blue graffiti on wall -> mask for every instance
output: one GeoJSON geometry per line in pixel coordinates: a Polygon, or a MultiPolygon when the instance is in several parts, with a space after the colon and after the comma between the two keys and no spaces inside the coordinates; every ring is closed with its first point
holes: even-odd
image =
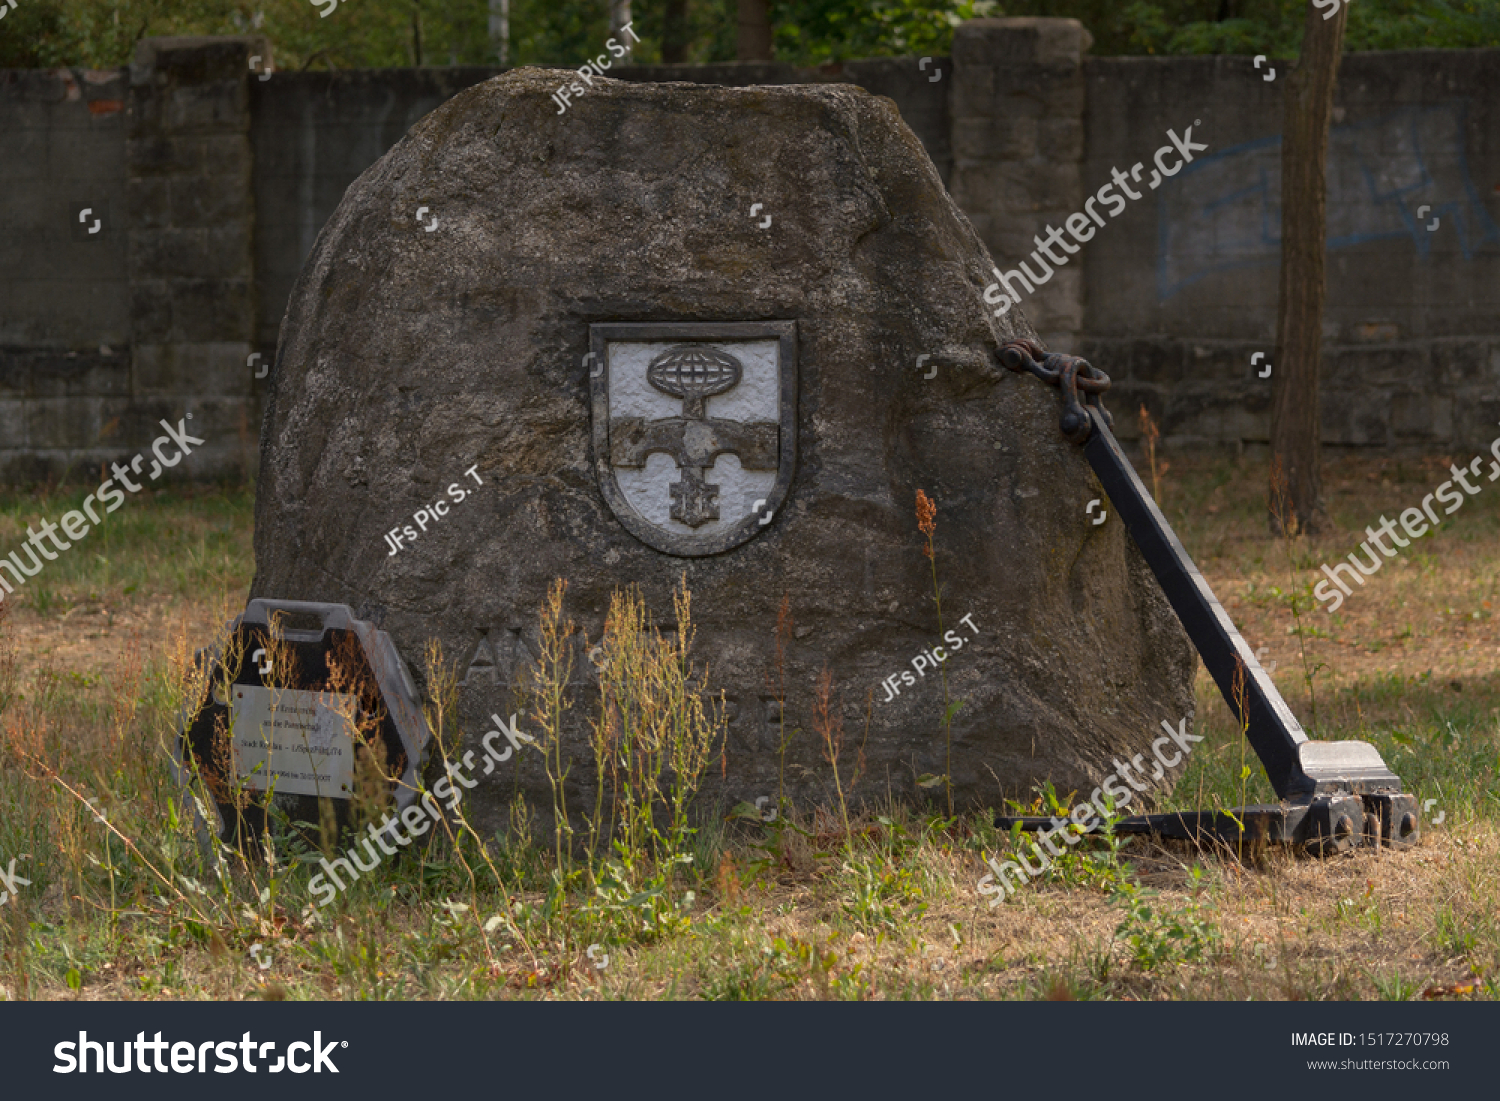
{"type": "MultiPolygon", "coordinates": [[[[1469,175],[1465,155],[1466,102],[1460,101],[1436,106],[1408,107],[1381,119],[1331,130],[1327,170],[1327,245],[1332,250],[1376,240],[1407,237],[1424,260],[1430,254],[1435,236],[1426,229],[1436,215],[1443,230],[1451,226],[1466,261],[1487,243],[1500,241],[1500,229],[1486,211],[1469,175]],[[1419,220],[1416,210],[1423,205],[1432,208],[1419,220]]],[[[1192,283],[1219,271],[1278,262],[1280,247],[1280,136],[1237,145],[1191,164],[1179,177],[1178,186],[1160,192],[1157,273],[1158,293],[1163,302],[1192,283]]]]}

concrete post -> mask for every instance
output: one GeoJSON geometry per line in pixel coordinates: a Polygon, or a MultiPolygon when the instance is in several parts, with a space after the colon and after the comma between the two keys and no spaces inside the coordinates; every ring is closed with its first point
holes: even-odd
{"type": "MultiPolygon", "coordinates": [[[[1083,208],[1082,174],[1085,94],[1083,59],[1093,38],[1076,19],[1028,18],[972,19],[956,28],[953,43],[953,166],[951,195],[966,213],[1002,271],[1014,271],[1023,260],[1040,276],[1043,268],[1029,258],[1049,224],[1061,230],[1066,216],[1083,208]]],[[[1022,294],[1021,308],[1050,350],[1073,352],[1083,329],[1084,286],[1081,256],[1069,257],[1054,245],[1053,251],[1066,259],[1036,291],[1022,294]]]]}
{"type": "Polygon", "coordinates": [[[189,411],[194,414],[193,433],[209,442],[196,452],[192,477],[231,472],[254,459],[259,420],[252,369],[247,364],[255,334],[254,223],[249,81],[271,68],[270,48],[263,36],[143,39],[138,45],[131,69],[126,146],[126,196],[133,355],[132,384],[133,411],[141,422],[126,437],[150,439],[158,416],[175,421],[189,411]]]}

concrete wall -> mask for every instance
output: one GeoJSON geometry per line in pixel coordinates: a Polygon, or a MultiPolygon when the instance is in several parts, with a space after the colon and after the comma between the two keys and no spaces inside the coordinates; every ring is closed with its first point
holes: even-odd
{"type": "Polygon", "coordinates": [[[194,433],[209,441],[180,473],[194,478],[247,472],[254,460],[259,416],[245,365],[254,313],[255,276],[250,249],[254,231],[245,71],[251,51],[268,52],[258,39],[155,39],[142,42],[130,71],[0,72],[0,242],[0,479],[22,483],[59,477],[89,478],[104,463],[130,458],[162,433],[158,421],[193,417],[194,433]]]}
{"type": "Polygon", "coordinates": [[[126,73],[65,70],[0,72],[0,322],[0,477],[27,482],[77,461],[104,436],[123,435],[119,419],[129,411],[131,322],[124,213],[126,73]],[[77,218],[87,208],[87,222],[77,218]]]}
{"type": "MultiPolygon", "coordinates": [[[[1487,446],[1500,420],[1500,49],[1352,54],[1342,59],[1328,158],[1328,281],[1321,408],[1325,443],[1357,445],[1487,446]]],[[[1170,127],[1210,146],[1187,169],[1113,219],[1086,248],[1083,339],[1079,351],[1117,379],[1113,407],[1130,412],[1120,434],[1134,435],[1134,411],[1144,401],[1171,442],[1268,440],[1272,380],[1258,378],[1250,357],[1274,351],[1279,272],[1281,78],[1267,83],[1245,58],[1093,58],[1084,65],[1087,95],[1083,191],[1091,195],[1119,169],[1149,160],[1170,127]]]]}
{"type": "Polygon", "coordinates": [[[255,344],[268,361],[274,354],[282,316],[292,285],[318,234],[353,181],[392,147],[417,121],[457,93],[496,74],[500,70],[467,68],[316,73],[277,72],[267,81],[252,81],[252,141],[255,163],[254,197],[257,216],[255,254],[259,288],[255,344]]]}
{"type": "MultiPolygon", "coordinates": [[[[426,113],[498,68],[258,75],[271,63],[264,39],[146,39],[130,71],[0,72],[0,480],[27,481],[79,472],[137,451],[157,434],[156,420],[189,412],[209,445],[195,453],[191,476],[237,475],[253,467],[260,412],[256,371],[271,360],[289,290],[318,233],[351,183],[426,113]]],[[[894,99],[1002,270],[1015,270],[1050,224],[1058,227],[1119,170],[1149,163],[1171,128],[1210,149],[1102,226],[1021,305],[1051,346],[1081,353],[1111,374],[1118,432],[1131,439],[1140,403],[1156,415],[1169,445],[1255,444],[1269,437],[1270,386],[1249,363],[1253,352],[1272,352],[1278,277],[1280,80],[1267,82],[1246,58],[1088,58],[1089,35],[1071,20],[971,20],[956,31],[952,58],[868,60],[808,69],[770,63],[612,69],[619,79],[748,85],[848,81],[894,99]]],[[[1351,445],[1486,446],[1500,417],[1500,49],[1351,55],[1343,60],[1329,160],[1329,283],[1323,404],[1325,441],[1351,445]]]]}

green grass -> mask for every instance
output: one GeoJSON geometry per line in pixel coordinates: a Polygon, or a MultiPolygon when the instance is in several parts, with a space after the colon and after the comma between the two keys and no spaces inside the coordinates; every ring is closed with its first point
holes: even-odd
{"type": "MultiPolygon", "coordinates": [[[[1334,616],[1302,608],[1306,664],[1289,604],[1320,563],[1349,552],[1353,532],[1432,488],[1432,469],[1366,460],[1333,466],[1328,483],[1339,533],[1286,546],[1265,536],[1263,472],[1218,460],[1174,458],[1162,481],[1167,513],[1249,639],[1274,651],[1282,693],[1316,737],[1370,740],[1418,797],[1434,801],[1421,848],[1313,861],[1276,851],[1248,861],[1171,844],[1085,841],[996,909],[976,889],[987,858],[1011,846],[982,812],[936,818],[905,806],[859,804],[787,808],[769,825],[698,806],[692,832],[642,813],[623,853],[583,814],[572,821],[581,846],[563,857],[542,817],[518,805],[509,834],[482,838],[460,831],[386,861],[321,910],[307,886],[318,853],[286,834],[267,857],[206,867],[168,765],[187,657],[242,604],[251,576],[252,493],[230,488],[141,493],[0,607],[0,863],[14,857],[32,885],[0,910],[0,997],[389,999],[1410,998],[1438,986],[1493,999],[1500,965],[1500,893],[1493,872],[1500,850],[1500,687],[1495,671],[1492,606],[1500,601],[1500,498],[1477,497],[1425,546],[1408,548],[1334,616]]],[[[1166,807],[1187,809],[1272,800],[1263,773],[1213,686],[1199,674],[1196,746],[1166,807]]],[[[54,520],[82,500],[81,492],[0,498],[0,550],[12,548],[39,516],[54,520]]],[[[634,789],[661,809],[669,789],[634,789]]]]}
{"type": "MultiPolygon", "coordinates": [[[[80,540],[18,589],[34,612],[44,617],[59,615],[81,600],[133,602],[129,598],[160,599],[163,595],[199,601],[205,593],[244,589],[254,571],[250,545],[254,497],[253,488],[185,488],[128,494],[125,502],[80,540]]],[[[8,553],[18,547],[43,519],[55,524],[67,511],[80,509],[87,492],[80,490],[24,495],[0,494],[0,551],[8,553]]]]}

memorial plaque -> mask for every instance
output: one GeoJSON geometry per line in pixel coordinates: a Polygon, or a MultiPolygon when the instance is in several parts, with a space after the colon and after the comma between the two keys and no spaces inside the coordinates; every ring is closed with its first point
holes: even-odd
{"type": "Polygon", "coordinates": [[[347,715],[356,714],[357,700],[351,696],[295,690],[235,685],[231,693],[232,745],[236,773],[251,791],[346,798],[354,788],[354,745],[347,715]]]}
{"type": "Polygon", "coordinates": [[[201,781],[218,821],[201,824],[225,842],[251,843],[267,827],[273,807],[287,824],[322,821],[321,800],[329,800],[339,828],[349,825],[356,791],[391,801],[399,812],[416,801],[419,774],[431,742],[416,685],[389,636],[340,604],[256,599],[227,627],[229,646],[199,652],[197,659],[207,674],[203,699],[187,702],[176,752],[179,782],[187,787],[201,781]],[[373,793],[354,782],[382,773],[386,776],[386,794],[373,793]]]}

